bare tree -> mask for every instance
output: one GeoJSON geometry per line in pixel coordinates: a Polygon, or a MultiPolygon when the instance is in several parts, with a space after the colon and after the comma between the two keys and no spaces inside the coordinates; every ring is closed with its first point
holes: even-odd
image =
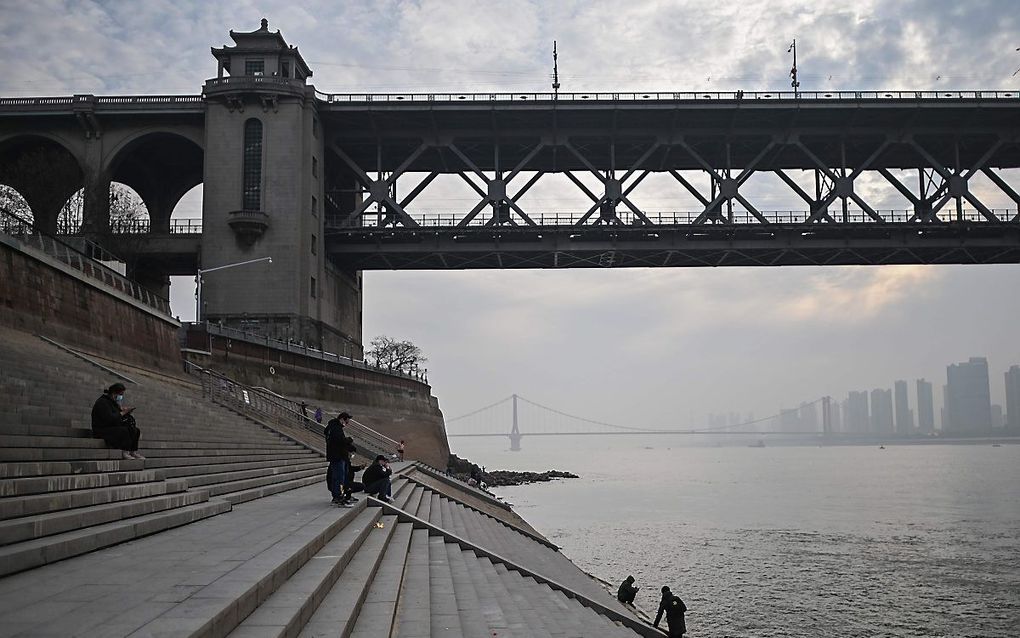
{"type": "Polygon", "coordinates": [[[391,372],[399,372],[410,373],[419,368],[428,361],[419,347],[408,340],[399,340],[381,334],[370,341],[370,346],[365,355],[374,361],[376,366],[386,369],[391,372]]]}

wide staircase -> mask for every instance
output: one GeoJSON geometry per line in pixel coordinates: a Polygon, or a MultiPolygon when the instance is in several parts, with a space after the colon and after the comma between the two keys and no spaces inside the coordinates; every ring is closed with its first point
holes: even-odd
{"type": "Polygon", "coordinates": [[[664,635],[561,556],[550,546],[457,501],[456,494],[436,494],[414,480],[416,467],[399,463],[391,504],[364,497],[351,510],[329,507],[326,494],[314,485],[239,505],[231,512],[119,546],[0,579],[0,625],[5,635],[67,635],[233,637],[335,636],[367,638],[458,637],[578,638],[664,635]],[[47,608],[50,614],[32,613],[47,608]]]}
{"type": "Polygon", "coordinates": [[[109,449],[102,440],[93,437],[90,427],[91,406],[103,389],[121,378],[34,336],[6,329],[0,331],[0,544],[0,575],[12,573],[230,511],[231,505],[322,481],[325,461],[319,454],[247,419],[203,399],[199,388],[186,380],[131,370],[125,404],[137,406],[135,414],[142,432],[140,451],[146,460],[123,460],[120,451],[109,449]]]}

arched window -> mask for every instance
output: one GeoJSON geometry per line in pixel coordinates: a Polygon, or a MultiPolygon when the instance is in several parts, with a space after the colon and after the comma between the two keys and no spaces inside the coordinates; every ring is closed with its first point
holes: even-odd
{"type": "Polygon", "coordinates": [[[242,209],[247,210],[261,211],[261,190],[262,148],[263,127],[260,120],[253,118],[246,121],[244,127],[243,172],[243,198],[242,209]]]}

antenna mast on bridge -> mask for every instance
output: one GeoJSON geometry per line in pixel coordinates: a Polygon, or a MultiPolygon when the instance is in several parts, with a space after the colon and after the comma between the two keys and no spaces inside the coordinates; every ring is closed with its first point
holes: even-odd
{"type": "Polygon", "coordinates": [[[557,43],[554,39],[553,54],[553,58],[554,64],[552,86],[555,100],[558,96],[558,92],[560,85],[558,78],[558,62],[557,43]]]}

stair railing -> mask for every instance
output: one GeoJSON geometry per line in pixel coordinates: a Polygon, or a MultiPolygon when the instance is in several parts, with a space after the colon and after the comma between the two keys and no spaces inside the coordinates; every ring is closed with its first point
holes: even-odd
{"type": "MultiPolygon", "coordinates": [[[[325,427],[303,413],[298,402],[238,382],[217,372],[187,361],[185,365],[187,372],[200,380],[203,395],[218,404],[240,413],[252,416],[285,427],[294,427],[304,429],[323,437],[325,427]]],[[[352,419],[345,429],[346,434],[352,438],[359,453],[367,457],[381,454],[389,457],[395,453],[399,443],[364,424],[352,419]]]]}

